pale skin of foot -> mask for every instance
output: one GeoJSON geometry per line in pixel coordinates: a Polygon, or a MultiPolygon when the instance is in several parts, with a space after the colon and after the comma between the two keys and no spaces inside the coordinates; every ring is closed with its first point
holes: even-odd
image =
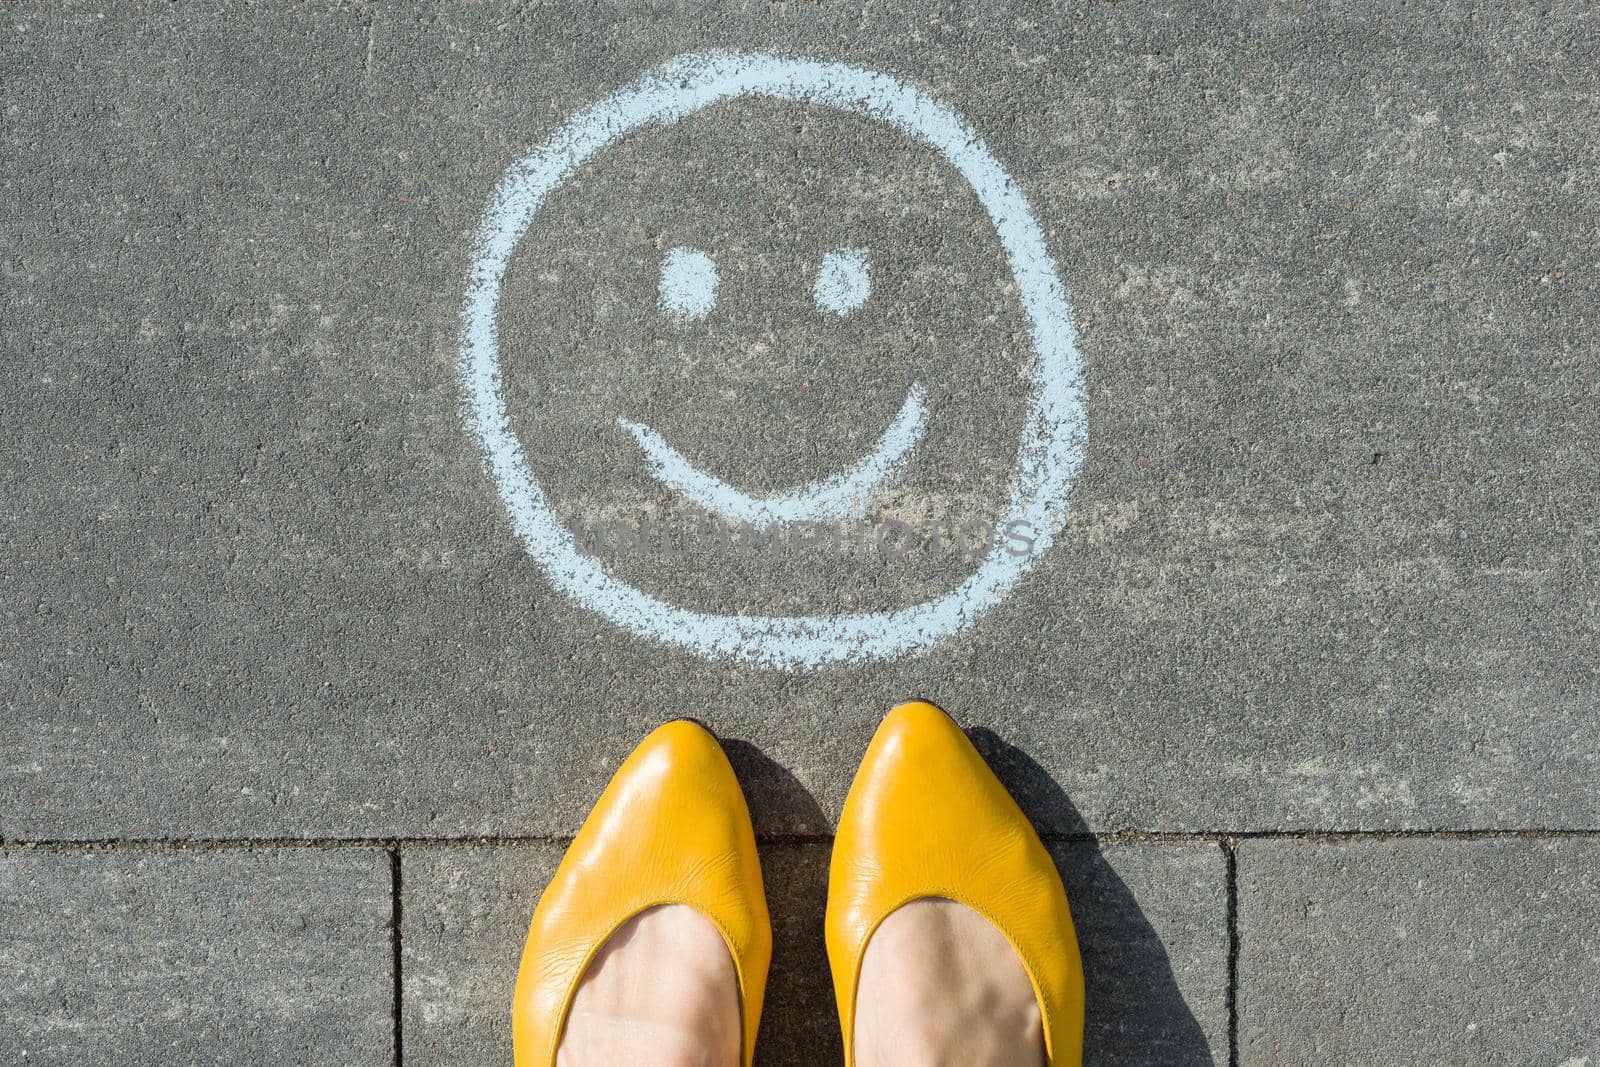
{"type": "MultiPolygon", "coordinates": [[[[1013,949],[997,929],[972,910],[949,900],[915,900],[891,914],[877,929],[865,952],[857,998],[855,1054],[858,1067],[1040,1067],[1045,1064],[1041,1020],[1033,989],[1013,949]]],[[[739,1067],[741,1030],[736,977],[727,947],[709,922],[687,906],[665,906],[640,914],[611,938],[587,970],[575,996],[558,1051],[557,1067],[611,1067],[618,1064],[649,1063],[667,1067],[739,1067]]]]}
{"type": "Polygon", "coordinates": [[[649,1064],[665,1067],[739,1067],[741,1027],[736,976],[732,959],[722,938],[711,923],[691,908],[674,904],[645,911],[617,930],[590,964],[574,996],[556,1058],[557,1067],[613,1067],[649,1064]]]}
{"type": "Polygon", "coordinates": [[[912,902],[889,915],[870,939],[863,959],[855,1013],[855,1054],[857,1067],[1043,1067],[1045,1060],[1041,1016],[1032,986],[1017,954],[999,930],[967,906],[949,900],[931,899],[912,902]]]}

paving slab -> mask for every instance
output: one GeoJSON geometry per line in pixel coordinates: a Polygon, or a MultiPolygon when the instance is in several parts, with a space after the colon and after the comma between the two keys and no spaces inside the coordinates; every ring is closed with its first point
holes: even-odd
{"type": "Polygon", "coordinates": [[[1340,1063],[1500,1065],[1533,1064],[1580,1067],[1600,1059],[1600,839],[1519,839],[1347,841],[1245,841],[1238,849],[1239,981],[1239,1064],[1280,1066],[1340,1063]]]}
{"type": "MultiPolygon", "coordinates": [[[[1095,1064],[1197,1065],[1227,1062],[1227,935],[1225,863],[1220,846],[1207,843],[1097,846],[1075,842],[1054,848],[1073,904],[1085,961],[1088,1005],[1086,1057],[1095,1064]]],[[[411,847],[403,852],[402,950],[404,1051],[407,1063],[472,1067],[508,1062],[510,1054],[509,999],[531,911],[561,856],[557,846],[499,846],[491,848],[411,847]]],[[[782,1067],[840,1062],[840,1039],[822,933],[829,847],[824,844],[783,844],[763,849],[763,868],[774,926],[774,962],[759,1042],[758,1064],[782,1067]]]]}
{"type": "MultiPolygon", "coordinates": [[[[768,835],[826,833],[877,718],[900,698],[926,696],[1025,750],[1077,806],[1037,810],[1047,829],[1600,827],[1595,655],[1600,594],[1600,382],[1594,367],[1600,28],[1583,5],[1168,3],[1115,5],[459,5],[7,4],[0,43],[6,312],[0,401],[1,835],[13,840],[132,837],[555,836],[570,834],[620,758],[659,720],[690,713],[765,755],[768,835]],[[1026,199],[1076,323],[1086,435],[1081,470],[1041,508],[1068,507],[1062,535],[988,611],[939,615],[968,627],[921,652],[813,671],[706,658],[679,645],[704,627],[666,623],[644,637],[564,592],[579,571],[529,554],[469,427],[458,362],[474,237],[501,176],[583,109],[675,56],[709,47],[808,57],[884,73],[961,115],[1026,199]]],[[[1028,418],[1036,344],[997,231],[961,173],[929,146],[868,115],[741,97],[619,139],[548,196],[507,264],[497,321],[507,424],[552,510],[606,580],[698,616],[887,614],[968,588],[976,540],[1006,511],[1028,418]],[[703,474],[756,498],[854,469],[919,387],[926,412],[922,442],[862,517],[735,539],[701,523],[711,512],[661,481],[625,423],[645,424],[703,474]],[[661,271],[678,247],[711,255],[719,280],[703,320],[662,307],[661,271]],[[872,295],[847,317],[816,301],[814,277],[839,250],[865,254],[872,295]]]]}
{"type": "Polygon", "coordinates": [[[5,850],[0,858],[0,1063],[22,1065],[235,1064],[255,1063],[384,1067],[393,1063],[392,892],[388,857],[374,850],[70,852],[5,850]]]}
{"type": "Polygon", "coordinates": [[[412,1064],[504,1063],[511,1056],[510,1005],[520,954],[535,904],[562,858],[562,845],[477,847],[407,848],[401,851],[401,917],[402,1030],[405,1059],[412,1064]]]}

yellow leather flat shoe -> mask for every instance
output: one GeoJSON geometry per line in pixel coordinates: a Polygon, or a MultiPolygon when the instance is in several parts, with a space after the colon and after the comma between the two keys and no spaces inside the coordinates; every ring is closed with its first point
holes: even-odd
{"type": "Polygon", "coordinates": [[[918,899],[943,898],[965,905],[990,922],[1010,942],[1030,980],[1041,1012],[1046,1061],[1054,1067],[1081,1067],[1084,1001],[1080,955],[1065,893],[1053,861],[1022,811],[953,720],[933,705],[915,701],[895,708],[884,720],[871,743],[845,802],[832,853],[825,929],[848,1067],[855,1065],[855,1005],[862,961],[872,935],[893,911],[918,899]]]}
{"type": "Polygon", "coordinates": [[[513,1001],[515,1067],[552,1067],[575,992],[591,961],[615,931],[638,914],[657,905],[680,904],[694,909],[718,930],[733,960],[741,1006],[743,1065],[751,1064],[771,953],[771,932],[752,826],[743,794],[725,754],[713,735],[696,723],[682,720],[665,724],[646,737],[618,770],[569,848],[535,910],[520,965],[513,1001]]]}

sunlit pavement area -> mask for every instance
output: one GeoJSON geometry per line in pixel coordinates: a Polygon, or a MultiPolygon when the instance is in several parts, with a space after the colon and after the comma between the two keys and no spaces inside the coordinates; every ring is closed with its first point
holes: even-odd
{"type": "Polygon", "coordinates": [[[1129,3],[1115,4],[271,5],[9,3],[0,8],[4,387],[0,389],[0,682],[0,1063],[509,1064],[508,996],[529,915],[565,844],[625,753],[659,721],[691,714],[719,732],[744,783],[762,845],[778,951],[757,1058],[772,1067],[840,1062],[821,928],[830,835],[856,764],[885,709],[912,696],[937,701],[963,723],[1052,846],[1075,909],[1088,981],[1088,1064],[1600,1064],[1600,464],[1600,383],[1596,363],[1600,26],[1585,5],[1129,3]],[[834,100],[738,91],[623,131],[604,102],[752,61],[820,69],[834,100]],[[758,513],[763,529],[712,520],[734,491],[767,503],[855,468],[882,478],[840,514],[758,513]],[[503,437],[486,436],[471,310],[488,293],[503,437]],[[529,173],[553,178],[484,282],[494,218],[529,173]],[[662,475],[629,425],[648,428],[719,487],[699,502],[662,475]],[[956,148],[897,123],[860,85],[932,102],[956,148]],[[919,396],[926,410],[903,460],[867,470],[919,396]],[[715,274],[662,275],[673,249],[705,255],[715,274]],[[1036,315],[1052,272],[1071,330],[1036,315]],[[997,531],[1023,493],[1042,522],[997,531]],[[966,594],[993,564],[1011,575],[983,596],[966,594]],[[494,462],[516,451],[523,488],[494,462]],[[1001,169],[972,184],[979,151],[1001,169]]]}

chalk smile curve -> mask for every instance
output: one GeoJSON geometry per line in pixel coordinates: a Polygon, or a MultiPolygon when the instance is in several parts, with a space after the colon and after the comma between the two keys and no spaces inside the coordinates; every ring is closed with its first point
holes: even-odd
{"type": "Polygon", "coordinates": [[[648,425],[619,418],[618,423],[632,435],[645,454],[649,471],[657,480],[708,511],[762,530],[793,521],[828,522],[859,518],[865,515],[868,504],[884,487],[904,475],[911,454],[925,433],[927,414],[924,391],[919,383],[913,383],[898,413],[870,451],[853,465],[826,477],[765,496],[754,496],[700,469],[648,425]]]}

